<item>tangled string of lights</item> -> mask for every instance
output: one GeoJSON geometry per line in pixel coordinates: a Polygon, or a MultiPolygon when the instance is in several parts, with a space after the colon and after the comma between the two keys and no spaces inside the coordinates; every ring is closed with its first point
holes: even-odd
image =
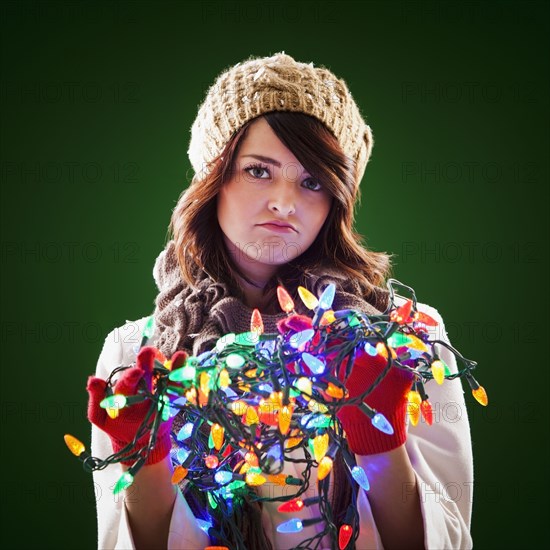
{"type": "MultiPolygon", "coordinates": [[[[476,401],[487,406],[487,394],[471,374],[477,363],[466,358],[445,341],[430,338],[429,330],[438,324],[432,317],[418,310],[414,290],[391,278],[387,283],[390,293],[390,307],[381,315],[369,316],[354,310],[331,310],[336,288],[329,284],[319,298],[299,286],[299,295],[306,307],[313,312],[312,318],[296,314],[293,301],[283,287],[278,287],[279,304],[290,320],[299,318],[301,330],[288,329],[285,334],[265,334],[259,310],[253,311],[250,332],[225,335],[218,340],[214,348],[196,357],[188,357],[182,367],[172,370],[170,362],[157,349],[152,392],[142,389],[134,396],[113,394],[113,379],[129,365],[115,368],[107,381],[107,393],[101,405],[114,420],[122,408],[149,399],[151,406],[132,442],[119,452],[103,459],[91,456],[80,441],[71,435],[64,436],[67,446],[82,462],[86,471],[100,470],[123,459],[136,461],[119,479],[114,488],[115,494],[130,486],[154,445],[160,423],[179,414],[183,421],[180,430],[172,432],[173,447],[171,453],[174,468],[172,484],[185,483],[206,493],[210,515],[217,517],[216,527],[206,520],[198,520],[205,531],[220,541],[238,541],[238,548],[244,548],[242,537],[231,517],[244,498],[263,501],[280,501],[279,511],[292,514],[314,503],[318,505],[320,517],[307,520],[292,518],[276,527],[280,533],[297,533],[310,524],[324,522],[324,530],[298,544],[295,549],[318,548],[326,534],[343,550],[358,537],[358,514],[355,504],[358,490],[369,490],[369,480],[349,449],[336,413],[344,405],[358,405],[378,430],[392,435],[393,428],[385,417],[368,405],[368,396],[393,366],[413,373],[413,383],[408,395],[407,413],[412,425],[417,425],[421,417],[431,426],[434,414],[424,385],[432,379],[438,384],[459,377],[466,377],[476,401]],[[360,347],[372,356],[380,355],[386,359],[386,365],[375,381],[359,397],[348,399],[344,380],[337,376],[338,367],[347,360],[349,376],[355,354],[360,347]],[[352,488],[352,500],[343,523],[336,525],[328,498],[329,480],[334,458],[340,449],[352,488]],[[295,494],[278,497],[260,497],[253,488],[267,482],[296,487],[295,494]],[[452,374],[438,353],[443,346],[456,356],[458,372],[452,374]],[[303,464],[302,478],[296,478],[282,473],[285,461],[303,464]],[[318,497],[300,498],[310,487],[311,470],[315,465],[317,470],[318,497]],[[399,285],[412,295],[403,305],[395,307],[395,289],[399,285]],[[136,450],[137,441],[150,432],[147,444],[136,450]],[[301,460],[296,460],[296,450],[304,454],[301,460]]],[[[145,346],[155,331],[152,316],[144,328],[140,347],[145,346]]]]}

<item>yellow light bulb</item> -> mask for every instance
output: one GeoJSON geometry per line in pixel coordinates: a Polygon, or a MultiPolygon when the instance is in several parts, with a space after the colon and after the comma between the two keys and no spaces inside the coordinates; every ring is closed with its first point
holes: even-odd
{"type": "Polygon", "coordinates": [[[298,379],[296,383],[296,387],[301,391],[309,396],[311,396],[312,390],[312,381],[306,377],[302,377],[298,379]]]}
{"type": "Polygon", "coordinates": [[[488,397],[486,392],[482,385],[477,388],[478,389],[474,389],[473,388],[472,393],[474,397],[481,405],[486,406],[488,405],[488,397]]]}
{"type": "Polygon", "coordinates": [[[327,406],[312,399],[308,402],[308,409],[312,412],[328,413],[328,408],[327,406]]]}
{"type": "Polygon", "coordinates": [[[245,414],[249,405],[246,402],[242,401],[233,401],[235,402],[231,402],[227,405],[229,409],[230,410],[235,414],[239,416],[241,416],[245,414]]]}
{"type": "Polygon", "coordinates": [[[301,299],[304,304],[308,309],[313,310],[318,306],[318,299],[308,290],[302,286],[298,286],[298,292],[301,299]]]}
{"type": "Polygon", "coordinates": [[[320,462],[318,468],[317,475],[318,481],[322,480],[331,472],[333,464],[333,460],[328,456],[324,456],[320,462]]]}
{"type": "Polygon", "coordinates": [[[425,343],[419,338],[411,334],[407,334],[407,336],[409,340],[406,345],[408,347],[419,351],[428,352],[429,350],[425,343]]]}
{"type": "Polygon", "coordinates": [[[121,409],[125,407],[127,400],[125,395],[119,394],[115,394],[105,400],[111,405],[105,407],[106,412],[111,419],[116,419],[119,415],[121,409]]]}
{"type": "Polygon", "coordinates": [[[270,396],[270,401],[274,403],[277,408],[280,408],[282,405],[283,393],[284,392],[281,391],[277,392],[272,392],[270,396]]]}
{"type": "Polygon", "coordinates": [[[438,359],[434,361],[431,365],[431,370],[434,378],[439,385],[443,384],[444,380],[445,370],[444,365],[442,361],[438,359]]]}
{"type": "Polygon", "coordinates": [[[325,455],[328,449],[329,437],[328,433],[324,433],[326,434],[316,436],[313,440],[313,446],[315,459],[319,464],[325,455]]]}
{"type": "Polygon", "coordinates": [[[251,466],[257,467],[259,466],[259,462],[257,457],[255,453],[250,451],[246,453],[245,458],[246,463],[247,463],[251,466]]]}
{"type": "Polygon", "coordinates": [[[320,321],[320,325],[323,326],[329,325],[329,324],[333,323],[336,319],[334,315],[334,311],[332,310],[327,310],[323,315],[320,321]]]}
{"type": "Polygon", "coordinates": [[[81,442],[75,437],[69,434],[64,435],[64,440],[66,444],[69,449],[74,455],[78,457],[85,451],[85,445],[81,442]]]}
{"type": "Polygon", "coordinates": [[[245,474],[251,467],[251,465],[245,462],[246,463],[242,463],[242,466],[239,471],[240,474],[245,474]]]}
{"type": "Polygon", "coordinates": [[[228,387],[230,383],[230,377],[228,372],[226,369],[222,369],[219,375],[219,382],[220,388],[224,389],[228,387]]]}
{"type": "Polygon", "coordinates": [[[388,358],[388,354],[386,346],[381,342],[378,342],[376,345],[376,350],[378,354],[387,359],[388,358]]]}
{"type": "Polygon", "coordinates": [[[410,390],[408,393],[407,413],[409,416],[412,425],[415,426],[418,424],[420,417],[420,406],[422,401],[421,396],[419,392],[415,390],[410,390]]]}
{"type": "Polygon", "coordinates": [[[275,408],[275,405],[271,401],[263,399],[261,399],[258,408],[259,414],[268,414],[273,412],[275,408]]]}
{"type": "Polygon", "coordinates": [[[248,472],[246,475],[245,480],[248,486],[259,486],[265,483],[267,479],[263,476],[257,473],[253,472],[248,472]]]}
{"type": "Polygon", "coordinates": [[[256,408],[252,406],[249,406],[246,411],[245,420],[244,419],[245,424],[249,426],[251,425],[258,424],[259,422],[259,417],[256,408]]]}
{"type": "Polygon", "coordinates": [[[210,381],[210,376],[208,372],[205,371],[200,374],[200,389],[206,397],[208,396],[210,389],[209,385],[210,381]]]}
{"type": "Polygon", "coordinates": [[[197,403],[197,392],[195,387],[191,388],[185,392],[185,398],[191,403],[196,405],[197,403]]]}

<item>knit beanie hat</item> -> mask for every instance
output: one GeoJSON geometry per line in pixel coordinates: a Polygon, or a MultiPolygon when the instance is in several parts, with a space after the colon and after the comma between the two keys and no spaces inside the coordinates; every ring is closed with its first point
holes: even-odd
{"type": "Polygon", "coordinates": [[[204,102],[200,105],[197,116],[192,126],[188,154],[193,168],[200,180],[211,171],[211,162],[221,154],[232,135],[247,122],[263,114],[274,111],[288,111],[305,113],[314,117],[324,123],[337,139],[344,153],[356,162],[356,186],[361,182],[374,143],[371,130],[366,123],[345,82],[323,66],[298,62],[283,52],[262,58],[252,56],[222,72],[208,91],[204,102]]]}

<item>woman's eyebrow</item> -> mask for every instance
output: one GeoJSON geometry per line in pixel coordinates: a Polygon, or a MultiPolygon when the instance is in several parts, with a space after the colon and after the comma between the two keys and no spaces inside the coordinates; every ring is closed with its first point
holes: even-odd
{"type": "Polygon", "coordinates": [[[249,157],[254,158],[261,161],[275,165],[275,166],[280,168],[281,167],[281,163],[276,160],[269,157],[267,157],[260,155],[250,154],[248,155],[243,155],[242,158],[249,157]]]}

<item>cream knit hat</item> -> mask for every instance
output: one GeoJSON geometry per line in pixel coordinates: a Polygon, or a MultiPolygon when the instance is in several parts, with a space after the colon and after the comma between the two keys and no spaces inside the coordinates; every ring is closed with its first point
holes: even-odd
{"type": "Polygon", "coordinates": [[[192,126],[188,154],[195,173],[201,178],[208,174],[211,168],[209,164],[222,152],[232,135],[248,121],[270,111],[288,111],[301,112],[315,117],[325,124],[337,139],[344,153],[356,162],[357,170],[356,185],[360,183],[370,156],[373,143],[372,134],[344,81],[325,68],[295,61],[291,56],[281,52],[269,57],[252,57],[231,67],[220,74],[213,85],[209,89],[192,126]]]}

